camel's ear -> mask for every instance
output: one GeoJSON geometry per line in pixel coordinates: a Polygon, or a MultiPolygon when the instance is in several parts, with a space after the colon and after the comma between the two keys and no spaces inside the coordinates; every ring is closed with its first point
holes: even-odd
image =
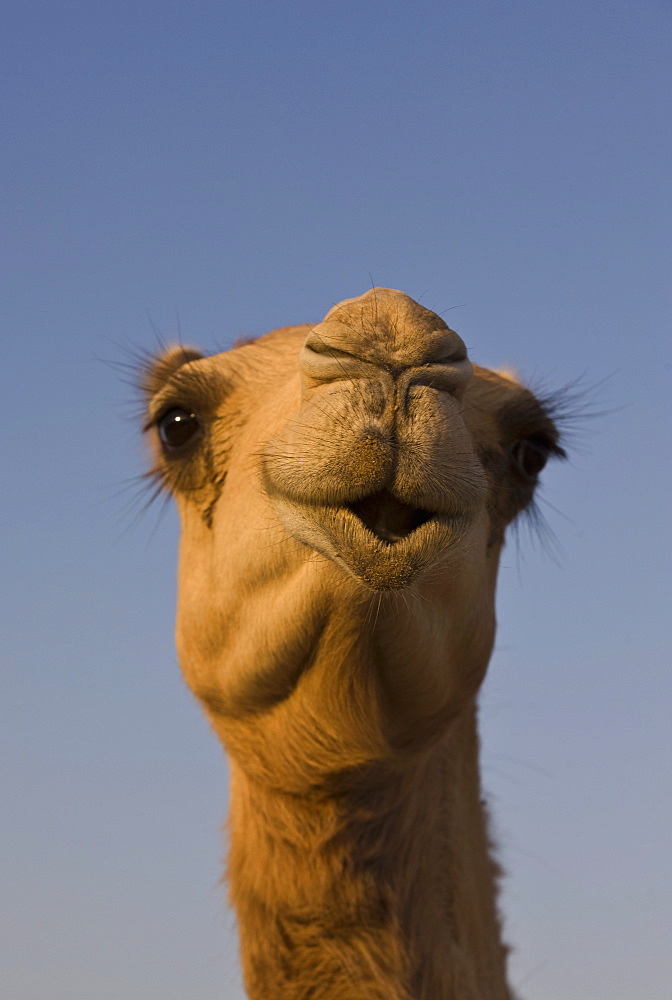
{"type": "Polygon", "coordinates": [[[191,347],[176,345],[166,350],[159,355],[151,359],[142,372],[140,382],[140,388],[149,399],[153,398],[163,387],[171,376],[180,368],[186,364],[204,357],[202,353],[191,347]]]}
{"type": "Polygon", "coordinates": [[[522,386],[521,380],[513,367],[507,367],[499,369],[493,369],[493,373],[501,378],[518,386],[522,386]]]}

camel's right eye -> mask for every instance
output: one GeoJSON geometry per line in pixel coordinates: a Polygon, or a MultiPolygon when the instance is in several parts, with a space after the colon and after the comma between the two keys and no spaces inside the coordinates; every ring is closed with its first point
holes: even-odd
{"type": "Polygon", "coordinates": [[[201,424],[196,415],[192,412],[178,407],[174,407],[167,411],[157,422],[159,437],[166,450],[173,451],[180,449],[190,442],[201,428],[201,424]]]}
{"type": "Polygon", "coordinates": [[[522,439],[513,446],[514,467],[521,477],[528,482],[535,482],[539,474],[545,466],[553,446],[540,435],[522,439]]]}

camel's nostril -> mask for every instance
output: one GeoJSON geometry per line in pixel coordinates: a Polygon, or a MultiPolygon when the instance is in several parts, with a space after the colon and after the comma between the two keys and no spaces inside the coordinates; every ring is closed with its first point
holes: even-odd
{"type": "Polygon", "coordinates": [[[432,512],[410,506],[399,500],[386,490],[384,490],[347,505],[349,509],[361,520],[366,527],[382,541],[391,545],[406,537],[433,517],[432,512]]]}

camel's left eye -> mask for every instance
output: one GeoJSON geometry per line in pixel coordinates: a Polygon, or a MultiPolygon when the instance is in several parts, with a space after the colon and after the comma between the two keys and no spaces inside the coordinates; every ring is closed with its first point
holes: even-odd
{"type": "Polygon", "coordinates": [[[552,447],[541,437],[531,437],[522,439],[513,446],[513,457],[516,470],[528,481],[534,481],[545,466],[552,447]]]}
{"type": "Polygon", "coordinates": [[[175,406],[167,411],[159,420],[157,424],[160,440],[167,450],[175,450],[181,448],[194,438],[201,426],[200,422],[194,413],[175,406]]]}

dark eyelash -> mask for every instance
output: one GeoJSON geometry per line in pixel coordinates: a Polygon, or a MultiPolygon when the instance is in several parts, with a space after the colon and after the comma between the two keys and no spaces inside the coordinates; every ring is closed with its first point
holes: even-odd
{"type": "MultiPolygon", "coordinates": [[[[562,443],[573,439],[585,421],[607,416],[617,410],[603,406],[599,394],[612,375],[591,383],[587,382],[585,374],[554,390],[547,390],[543,385],[531,386],[543,412],[556,425],[562,443]]],[[[566,453],[561,445],[555,445],[554,453],[565,459],[566,453]]]]}

